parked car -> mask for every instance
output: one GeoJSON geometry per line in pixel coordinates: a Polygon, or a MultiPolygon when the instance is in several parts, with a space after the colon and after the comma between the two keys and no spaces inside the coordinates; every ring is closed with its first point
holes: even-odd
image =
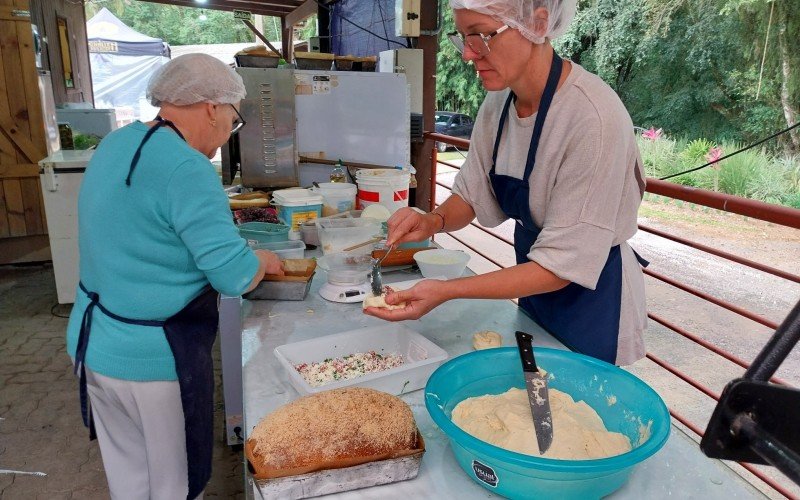
{"type": "MultiPolygon", "coordinates": [[[[435,115],[435,132],[440,134],[469,139],[471,135],[474,124],[472,118],[467,115],[459,113],[443,111],[437,111],[435,115]]],[[[437,148],[439,152],[445,152],[448,147],[447,143],[437,142],[437,148]]]]}

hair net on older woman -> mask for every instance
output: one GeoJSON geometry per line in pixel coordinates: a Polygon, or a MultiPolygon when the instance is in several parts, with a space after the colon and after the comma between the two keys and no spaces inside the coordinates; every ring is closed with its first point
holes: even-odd
{"type": "Polygon", "coordinates": [[[519,31],[524,37],[535,43],[543,43],[546,38],[552,39],[564,33],[575,15],[577,0],[450,0],[450,6],[454,9],[466,9],[488,15],[519,31]],[[547,24],[534,22],[534,11],[539,8],[545,8],[549,14],[547,24]]]}
{"type": "Polygon", "coordinates": [[[230,67],[221,61],[211,56],[204,54],[186,54],[173,59],[159,69],[150,80],[147,87],[147,96],[152,106],[160,106],[163,102],[181,106],[193,104],[200,102],[209,102],[217,104],[236,104],[245,97],[246,91],[241,77],[230,67]]]}

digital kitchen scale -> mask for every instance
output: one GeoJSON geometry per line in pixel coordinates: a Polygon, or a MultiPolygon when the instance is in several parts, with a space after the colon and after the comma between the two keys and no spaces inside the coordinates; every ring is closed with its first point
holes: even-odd
{"type": "Polygon", "coordinates": [[[319,292],[322,297],[328,301],[346,303],[362,302],[371,289],[368,277],[374,259],[369,254],[363,255],[351,255],[342,253],[323,255],[317,260],[319,267],[327,272],[327,282],[321,286],[319,292]]]}
{"type": "Polygon", "coordinates": [[[365,283],[344,285],[327,282],[320,287],[319,294],[328,301],[346,303],[362,302],[367,294],[370,292],[370,284],[365,281],[365,283]]]}

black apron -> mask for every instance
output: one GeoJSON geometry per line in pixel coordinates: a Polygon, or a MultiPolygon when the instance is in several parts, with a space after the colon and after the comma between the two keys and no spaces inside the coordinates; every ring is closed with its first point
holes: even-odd
{"type": "MultiPolygon", "coordinates": [[[[203,491],[211,475],[213,439],[213,403],[214,387],[212,349],[216,336],[219,321],[218,306],[218,293],[209,284],[180,311],[165,320],[139,320],[122,317],[110,311],[103,306],[97,293],[87,290],[82,282],[78,285],[91,301],[84,312],[77,344],[74,369],[79,378],[81,412],[84,424],[90,431],[90,439],[97,438],[87,394],[85,360],[89,340],[94,309],[98,309],[107,316],[123,323],[142,326],[162,327],[175,360],[184,419],[188,472],[188,499],[194,499],[203,491]]],[[[183,139],[182,135],[172,123],[158,116],[157,124],[149,129],[135,154],[126,181],[128,185],[144,145],[158,127],[169,126],[183,139]]]]}
{"type": "MultiPolygon", "coordinates": [[[[520,298],[519,305],[534,321],[571,349],[611,363],[616,361],[620,315],[622,282],[622,263],[619,244],[610,249],[595,290],[590,290],[573,282],[557,291],[520,298]]],[[[507,216],[516,220],[514,235],[514,245],[517,264],[529,262],[527,255],[541,230],[533,221],[529,204],[529,179],[534,168],[536,155],[546,118],[561,75],[563,61],[554,51],[549,74],[536,117],[523,178],[519,179],[495,173],[497,155],[505,122],[510,108],[516,97],[511,91],[502,111],[492,157],[492,166],[489,176],[499,206],[507,216]]]]}

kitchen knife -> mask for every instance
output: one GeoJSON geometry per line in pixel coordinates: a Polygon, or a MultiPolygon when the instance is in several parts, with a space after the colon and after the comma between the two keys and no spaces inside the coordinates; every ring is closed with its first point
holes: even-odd
{"type": "Polygon", "coordinates": [[[532,344],[532,335],[517,330],[516,338],[522,363],[526,386],[540,454],[544,454],[550,448],[553,438],[553,432],[551,412],[546,378],[539,372],[535,362],[532,344]]]}

